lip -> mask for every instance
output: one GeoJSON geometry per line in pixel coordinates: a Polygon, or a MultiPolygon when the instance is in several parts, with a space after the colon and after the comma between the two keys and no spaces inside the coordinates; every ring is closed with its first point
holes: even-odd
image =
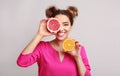
{"type": "Polygon", "coordinates": [[[58,32],[57,35],[60,36],[60,37],[65,35],[65,32],[58,32]]]}

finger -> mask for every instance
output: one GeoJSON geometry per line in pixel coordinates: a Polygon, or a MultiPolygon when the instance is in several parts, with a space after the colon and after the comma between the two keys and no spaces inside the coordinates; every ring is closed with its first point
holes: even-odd
{"type": "Polygon", "coordinates": [[[48,21],[48,17],[47,19],[43,19],[39,22],[47,22],[48,21]]]}
{"type": "Polygon", "coordinates": [[[56,35],[56,32],[50,32],[54,35],[56,35]]]}
{"type": "Polygon", "coordinates": [[[80,47],[81,45],[79,41],[76,41],[75,43],[76,47],[80,47]]]}
{"type": "Polygon", "coordinates": [[[76,46],[80,46],[79,47],[81,46],[79,42],[78,43],[77,41],[76,46]]]}

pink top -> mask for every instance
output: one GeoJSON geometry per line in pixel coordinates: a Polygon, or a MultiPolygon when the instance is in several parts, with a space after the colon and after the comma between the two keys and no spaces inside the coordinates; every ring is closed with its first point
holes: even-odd
{"type": "MultiPolygon", "coordinates": [[[[51,46],[49,42],[47,42],[41,41],[36,47],[32,53],[25,55],[21,53],[18,58],[17,60],[17,64],[22,67],[27,67],[33,64],[33,63],[37,62],[39,68],[38,69],[38,76],[78,76],[77,68],[76,64],[74,60],[69,54],[65,53],[63,61],[61,63],[58,52],[51,46]]],[[[91,76],[90,71],[91,70],[89,65],[85,50],[86,49],[82,46],[81,50],[81,54],[80,52],[84,65],[86,66],[87,72],[86,70],[86,75],[84,76],[91,76]]]]}

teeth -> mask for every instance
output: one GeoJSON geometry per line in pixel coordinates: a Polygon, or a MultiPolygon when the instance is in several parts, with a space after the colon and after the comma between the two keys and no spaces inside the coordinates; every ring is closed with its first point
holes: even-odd
{"type": "Polygon", "coordinates": [[[59,36],[63,36],[65,34],[63,33],[58,33],[59,36]]]}

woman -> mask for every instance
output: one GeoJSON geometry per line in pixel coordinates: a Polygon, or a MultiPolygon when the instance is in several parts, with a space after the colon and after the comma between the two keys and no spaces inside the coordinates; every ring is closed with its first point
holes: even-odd
{"type": "Polygon", "coordinates": [[[62,43],[68,36],[72,28],[72,27],[74,20],[74,19],[78,14],[77,8],[73,6],[69,6],[66,10],[62,10],[55,7],[56,6],[52,6],[47,9],[46,8],[46,13],[47,19],[45,19],[41,20],[39,29],[37,33],[30,43],[25,47],[19,56],[17,60],[17,64],[22,67],[26,67],[31,65],[36,62],[37,62],[39,69],[38,67],[38,72],[39,76],[91,76],[90,71],[90,66],[88,62],[88,59],[86,55],[85,48],[79,43],[80,42],[75,40],[75,46],[74,50],[73,50],[69,52],[65,52],[62,47],[62,43]],[[61,27],[59,31],[55,33],[53,33],[49,32],[46,28],[47,22],[50,18],[54,18],[58,19],[61,23],[61,27]],[[52,36],[50,35],[55,35],[55,39],[54,39],[51,41],[42,41],[42,38],[49,36],[52,36]]]}

